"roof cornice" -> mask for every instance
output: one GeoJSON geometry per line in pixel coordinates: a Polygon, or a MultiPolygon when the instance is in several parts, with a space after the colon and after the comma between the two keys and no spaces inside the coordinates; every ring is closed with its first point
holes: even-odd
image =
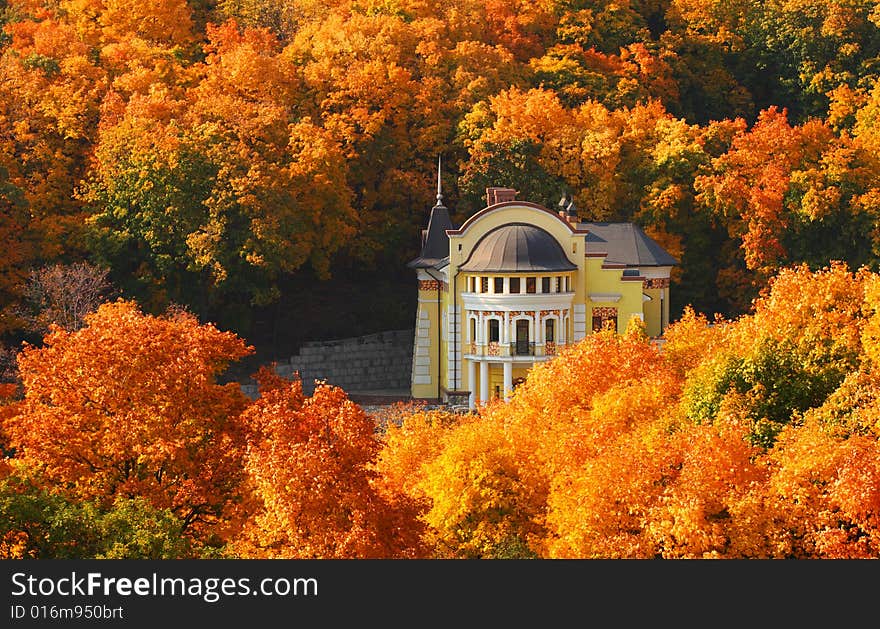
{"type": "Polygon", "coordinates": [[[450,229],[445,232],[449,235],[453,235],[458,236],[464,234],[473,224],[489,214],[493,213],[500,210],[512,207],[524,207],[541,211],[546,213],[552,216],[570,230],[571,234],[587,234],[589,230],[577,228],[563,218],[557,213],[541,205],[529,202],[521,201],[507,201],[489,206],[479,211],[470,217],[457,229],[450,229]]]}

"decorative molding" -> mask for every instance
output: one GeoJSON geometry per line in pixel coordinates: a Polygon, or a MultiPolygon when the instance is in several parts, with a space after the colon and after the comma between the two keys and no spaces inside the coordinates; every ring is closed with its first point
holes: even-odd
{"type": "Polygon", "coordinates": [[[618,315],[618,309],[615,307],[594,307],[592,310],[592,316],[597,317],[601,319],[608,319],[612,318],[616,319],[618,315]]]}
{"type": "Polygon", "coordinates": [[[441,282],[437,280],[420,280],[418,283],[418,289],[421,291],[436,291],[439,289],[444,291],[448,291],[448,287],[445,282],[441,282]]]}
{"type": "Polygon", "coordinates": [[[670,278],[649,278],[644,280],[643,287],[646,289],[661,289],[670,287],[670,278]]]}

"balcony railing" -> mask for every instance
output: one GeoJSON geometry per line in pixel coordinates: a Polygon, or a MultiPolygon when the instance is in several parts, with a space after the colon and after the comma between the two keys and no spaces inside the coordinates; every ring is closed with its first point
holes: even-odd
{"type": "Polygon", "coordinates": [[[502,357],[514,356],[555,356],[562,345],[556,342],[549,341],[542,344],[537,344],[533,342],[516,342],[502,343],[493,341],[484,345],[473,342],[465,342],[464,347],[465,353],[475,356],[502,357]]]}
{"type": "Polygon", "coordinates": [[[535,355],[535,343],[526,341],[517,341],[510,343],[510,355],[515,356],[531,356],[535,355]]]}

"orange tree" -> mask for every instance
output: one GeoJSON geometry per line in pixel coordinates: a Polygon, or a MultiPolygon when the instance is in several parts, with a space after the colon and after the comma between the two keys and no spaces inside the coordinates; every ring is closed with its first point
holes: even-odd
{"type": "Polygon", "coordinates": [[[260,396],[242,415],[250,434],[245,465],[252,494],[247,527],[232,549],[242,556],[271,558],[403,558],[419,556],[422,552],[418,524],[412,502],[402,495],[382,492],[374,466],[379,446],[375,423],[337,387],[319,384],[311,397],[304,397],[300,380],[289,382],[264,369],[258,373],[260,396]]]}
{"type": "Polygon", "coordinates": [[[237,384],[217,384],[217,376],[232,362],[252,351],[238,336],[201,324],[193,316],[182,312],[159,317],[142,314],[133,303],[120,301],[104,304],[86,319],[86,327],[71,333],[55,327],[45,338],[43,347],[26,346],[18,358],[25,397],[7,410],[4,429],[16,459],[40,472],[48,484],[80,500],[100,500],[108,507],[115,499],[141,497],[156,509],[168,509],[180,520],[183,532],[194,539],[213,543],[212,535],[224,536],[237,507],[242,471],[244,434],[237,420],[247,401],[237,384]]]}

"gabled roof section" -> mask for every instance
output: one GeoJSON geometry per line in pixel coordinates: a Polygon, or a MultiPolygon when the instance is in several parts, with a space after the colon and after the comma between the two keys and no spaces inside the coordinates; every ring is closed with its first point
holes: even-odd
{"type": "Polygon", "coordinates": [[[637,225],[633,223],[605,223],[592,222],[588,223],[580,223],[579,227],[589,231],[586,240],[586,254],[606,253],[605,264],[621,264],[634,267],[673,266],[678,265],[679,261],[671,255],[652,239],[637,225]]]}

